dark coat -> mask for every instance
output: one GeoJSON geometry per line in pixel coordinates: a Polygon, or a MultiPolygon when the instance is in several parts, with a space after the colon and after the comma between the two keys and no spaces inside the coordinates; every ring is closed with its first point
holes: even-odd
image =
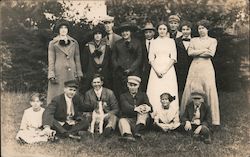
{"type": "Polygon", "coordinates": [[[106,35],[104,38],[104,39],[107,43],[107,45],[109,45],[112,50],[112,48],[115,42],[123,38],[119,35],[115,33],[112,33],[112,42],[110,39],[109,41],[106,35]]]}
{"type": "MultiPolygon", "coordinates": [[[[200,118],[201,124],[207,126],[208,128],[211,127],[212,121],[211,117],[211,113],[210,106],[209,107],[206,103],[202,103],[200,109],[200,118]]],[[[181,119],[184,124],[185,124],[186,121],[190,121],[191,123],[194,113],[194,105],[192,101],[191,103],[189,103],[186,107],[185,111],[181,119]]]]}
{"type": "Polygon", "coordinates": [[[60,45],[59,42],[60,38],[59,37],[55,37],[52,41],[50,41],[48,49],[48,79],[52,78],[52,77],[56,78],[57,83],[55,84],[54,84],[49,81],[48,87],[47,100],[48,105],[52,99],[52,98],[63,93],[64,83],[66,81],[73,80],[77,78],[75,77],[81,77],[83,76],[80,59],[79,46],[77,41],[69,36],[68,35],[68,40],[71,41],[69,45],[65,47],[60,45]]]}
{"type": "Polygon", "coordinates": [[[83,60],[83,71],[84,75],[83,86],[83,92],[81,93],[84,93],[91,88],[91,84],[94,74],[101,74],[104,78],[104,87],[106,87],[112,89],[112,71],[111,54],[111,50],[109,46],[108,45],[107,46],[105,41],[102,41],[99,47],[100,48],[96,48],[95,44],[93,41],[89,42],[88,42],[85,47],[83,53],[85,54],[83,60]],[[103,52],[103,56],[98,57],[100,58],[94,56],[94,51],[97,49],[103,52]],[[99,62],[100,60],[100,63],[97,63],[97,61],[99,62]]]}
{"type": "Polygon", "coordinates": [[[151,107],[151,111],[152,111],[152,107],[149,101],[148,97],[145,92],[138,92],[134,98],[133,97],[128,91],[120,96],[120,103],[121,117],[128,118],[135,118],[137,117],[137,113],[138,112],[134,111],[134,108],[140,105],[145,104],[149,105],[151,107]]]}
{"type": "MultiPolygon", "coordinates": [[[[105,114],[106,113],[112,113],[116,115],[117,115],[119,110],[118,105],[117,99],[116,98],[112,90],[108,89],[103,87],[102,91],[101,98],[102,101],[107,103],[107,106],[103,106],[105,114]]],[[[85,94],[84,104],[89,110],[89,112],[92,112],[95,108],[97,104],[98,103],[96,93],[95,95],[94,89],[89,89],[85,94]]]]}
{"type": "Polygon", "coordinates": [[[141,72],[142,51],[141,44],[137,39],[134,38],[133,37],[127,46],[126,43],[124,39],[118,40],[114,45],[112,49],[112,54],[113,74],[113,89],[117,97],[118,97],[123,93],[127,91],[127,85],[126,87],[127,77],[129,75],[135,75],[140,76],[141,72]],[[131,71],[128,74],[123,71],[127,70],[131,71]]]}
{"type": "Polygon", "coordinates": [[[176,41],[177,55],[177,64],[176,62],[175,67],[177,75],[177,79],[178,83],[179,91],[183,91],[185,85],[188,72],[190,64],[191,64],[192,59],[188,54],[187,50],[186,50],[182,40],[182,36],[178,38],[176,38],[175,43],[176,41]]]}
{"type": "MultiPolygon", "coordinates": [[[[67,106],[64,93],[63,95],[62,93],[61,95],[54,97],[51,102],[45,109],[42,120],[43,121],[43,125],[48,125],[52,127],[53,125],[53,121],[56,120],[61,122],[65,122],[66,121],[67,113],[67,106]]],[[[85,109],[84,108],[81,98],[80,99],[79,95],[75,95],[77,96],[74,96],[72,101],[73,101],[74,110],[75,114],[73,118],[74,120],[78,120],[80,117],[80,112],[85,109]]]]}
{"type": "Polygon", "coordinates": [[[146,39],[144,39],[144,41],[142,43],[142,74],[141,76],[142,80],[141,87],[140,87],[143,92],[146,92],[147,88],[147,84],[148,84],[149,77],[151,66],[149,63],[148,56],[148,51],[146,45],[146,39]]]}

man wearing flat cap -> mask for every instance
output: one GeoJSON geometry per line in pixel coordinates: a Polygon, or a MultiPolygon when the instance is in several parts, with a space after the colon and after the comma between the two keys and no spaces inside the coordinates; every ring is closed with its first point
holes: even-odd
{"type": "Polygon", "coordinates": [[[127,76],[130,75],[138,75],[138,77],[141,73],[142,50],[140,41],[131,36],[133,31],[134,33],[137,29],[137,27],[131,23],[125,22],[123,23],[122,23],[119,29],[119,32],[121,32],[122,38],[115,43],[112,49],[112,55],[113,75],[113,89],[117,97],[119,98],[120,94],[121,94],[127,91],[126,82],[127,76]]]}
{"type": "Polygon", "coordinates": [[[148,55],[151,43],[154,40],[156,29],[151,22],[147,22],[142,30],[144,34],[145,39],[144,40],[142,43],[142,79],[141,90],[146,93],[147,87],[151,65],[149,64],[148,55]]]}
{"type": "Polygon", "coordinates": [[[152,112],[152,107],[145,92],[142,92],[138,91],[141,81],[140,77],[136,76],[128,76],[127,81],[127,86],[129,90],[130,91],[125,93],[120,96],[120,100],[121,108],[120,107],[121,113],[121,117],[119,121],[119,129],[122,136],[120,139],[126,141],[135,141],[134,137],[138,138],[142,137],[141,133],[145,128],[149,119],[149,112],[152,112]]]}
{"type": "Polygon", "coordinates": [[[64,93],[53,98],[50,104],[48,105],[43,114],[43,124],[45,132],[50,132],[50,128],[56,130],[56,135],[62,138],[67,138],[67,137],[71,138],[80,139],[80,136],[78,136],[79,131],[86,130],[88,129],[88,124],[87,120],[81,117],[80,114],[80,109],[84,108],[83,107],[82,104],[83,104],[81,99],[80,98],[76,93],[78,86],[78,82],[75,80],[69,80],[71,81],[66,81],[64,84],[64,93]]]}
{"type": "Polygon", "coordinates": [[[180,23],[180,19],[179,16],[175,15],[170,15],[168,19],[168,24],[170,29],[169,32],[169,37],[175,39],[183,35],[182,34],[180,31],[178,31],[180,23]]]}
{"type": "Polygon", "coordinates": [[[191,102],[186,106],[185,111],[182,117],[182,123],[184,126],[185,131],[186,131],[189,133],[193,134],[194,137],[201,137],[204,142],[204,143],[209,144],[211,143],[210,130],[212,122],[211,115],[211,111],[210,106],[207,105],[205,92],[203,90],[196,88],[198,89],[193,89],[193,91],[191,93],[191,102]]]}
{"type": "Polygon", "coordinates": [[[106,37],[104,37],[104,41],[105,39],[107,43],[107,45],[109,45],[112,50],[112,48],[115,42],[121,39],[122,37],[119,35],[115,33],[114,33],[113,29],[114,25],[114,17],[108,15],[104,17],[103,18],[102,22],[104,23],[106,33],[107,33],[106,37]]]}

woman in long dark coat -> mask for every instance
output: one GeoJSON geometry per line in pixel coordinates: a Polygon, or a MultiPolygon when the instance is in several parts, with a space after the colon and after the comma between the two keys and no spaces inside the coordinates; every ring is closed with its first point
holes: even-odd
{"type": "Polygon", "coordinates": [[[81,67],[80,60],[79,46],[77,41],[73,38],[68,35],[69,25],[68,21],[60,20],[62,21],[58,21],[55,27],[55,32],[59,33],[58,34],[52,41],[50,41],[48,49],[48,77],[49,81],[48,84],[47,101],[48,105],[54,97],[63,93],[64,86],[64,82],[67,81],[77,79],[75,80],[79,80],[81,79],[83,75],[81,67]]]}
{"type": "Polygon", "coordinates": [[[85,76],[84,80],[83,81],[83,93],[87,91],[87,90],[91,88],[91,84],[94,74],[101,74],[104,78],[104,87],[111,89],[112,89],[112,79],[111,54],[111,50],[109,46],[108,46],[106,42],[103,38],[105,34],[104,27],[99,24],[93,28],[93,40],[87,43],[85,46],[83,53],[84,53],[83,64],[83,72],[85,76]]]}

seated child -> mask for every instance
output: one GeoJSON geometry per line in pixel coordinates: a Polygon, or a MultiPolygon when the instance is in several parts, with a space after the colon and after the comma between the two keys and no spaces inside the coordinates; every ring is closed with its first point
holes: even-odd
{"type": "Polygon", "coordinates": [[[183,124],[184,122],[184,127],[185,131],[194,135],[194,137],[202,137],[200,138],[204,140],[204,143],[209,144],[211,143],[210,131],[211,121],[211,113],[210,108],[207,104],[205,100],[206,96],[204,91],[200,90],[195,90],[191,92],[191,102],[187,105],[184,113],[182,119],[183,124]]]}
{"type": "MultiPolygon", "coordinates": [[[[30,143],[28,144],[39,142],[47,142],[49,137],[42,131],[42,115],[44,111],[44,108],[41,107],[42,103],[41,99],[41,95],[38,93],[33,93],[30,97],[30,105],[33,106],[25,110],[22,119],[20,129],[16,136],[16,138],[19,142],[24,143],[30,143]]],[[[52,130],[54,133],[55,135],[55,132],[56,131],[52,130]]]]}
{"type": "Polygon", "coordinates": [[[172,104],[174,103],[170,103],[175,100],[175,96],[172,96],[168,93],[164,93],[160,95],[160,99],[162,106],[161,110],[160,110],[155,114],[154,121],[155,125],[162,129],[164,131],[173,130],[180,126],[179,113],[179,107],[175,105],[172,104]]]}

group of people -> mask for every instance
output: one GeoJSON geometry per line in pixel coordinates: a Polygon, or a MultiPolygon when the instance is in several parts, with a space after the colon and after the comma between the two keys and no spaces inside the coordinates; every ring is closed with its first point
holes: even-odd
{"type": "Polygon", "coordinates": [[[69,25],[65,20],[60,22],[54,27],[58,35],[49,43],[48,54],[48,81],[47,108],[41,108],[41,101],[38,93],[31,96],[30,103],[32,108],[25,110],[21,127],[16,139],[29,143],[48,140],[52,137],[67,137],[79,139],[89,127],[90,122],[92,118],[91,114],[101,101],[103,105],[104,117],[104,137],[109,136],[118,128],[121,134],[121,140],[134,141],[138,138],[142,138],[143,133],[147,126],[167,132],[170,130],[185,131],[203,139],[205,143],[211,143],[211,130],[213,125],[220,125],[219,105],[215,79],[215,73],[211,59],[216,53],[217,39],[209,37],[210,21],[202,20],[197,23],[199,37],[192,37],[193,25],[187,21],[181,21],[177,15],[170,15],[167,22],[161,20],[155,28],[151,22],[147,22],[142,30],[145,38],[141,41],[132,35],[138,28],[134,24],[127,22],[122,23],[117,31],[121,36],[115,33],[113,29],[114,23],[114,17],[108,16],[103,19],[100,24],[94,26],[91,32],[92,40],[87,43],[81,53],[77,41],[68,35],[69,25]],[[31,120],[26,118],[39,112],[38,117],[31,120]],[[39,137],[29,141],[30,137],[35,135],[39,137]],[[32,135],[24,129],[33,131],[32,135]]]}

